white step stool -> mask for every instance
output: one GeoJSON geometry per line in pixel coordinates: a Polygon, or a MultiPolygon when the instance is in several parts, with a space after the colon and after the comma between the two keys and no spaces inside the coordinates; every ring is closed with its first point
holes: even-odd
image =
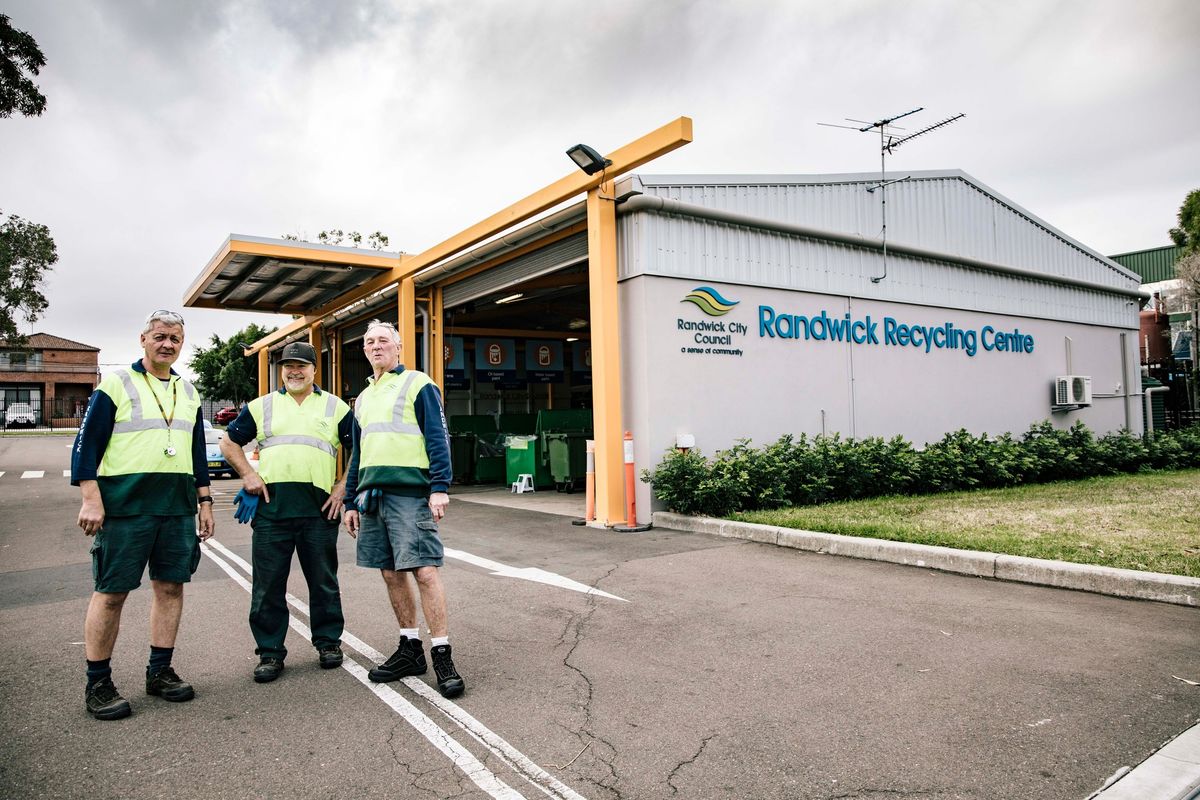
{"type": "Polygon", "coordinates": [[[523,473],[518,476],[518,480],[512,483],[510,493],[536,492],[533,482],[533,474],[523,473]]]}

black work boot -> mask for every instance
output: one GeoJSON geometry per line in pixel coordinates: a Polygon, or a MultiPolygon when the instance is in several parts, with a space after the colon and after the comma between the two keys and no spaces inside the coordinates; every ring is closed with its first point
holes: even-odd
{"type": "Polygon", "coordinates": [[[195,694],[192,686],[181,679],[175,672],[171,666],[166,666],[146,679],[146,693],[150,695],[159,696],[170,702],[184,702],[193,699],[195,694]]]}
{"type": "Polygon", "coordinates": [[[282,659],[271,657],[262,657],[259,664],[253,669],[253,678],[256,683],[264,683],[271,682],[278,678],[284,669],[284,663],[282,659]]]}
{"type": "Polygon", "coordinates": [[[318,654],[320,667],[324,669],[330,669],[335,668],[341,665],[344,657],[340,646],[336,645],[322,647],[318,649],[318,654]]]}
{"type": "Polygon", "coordinates": [[[87,711],[98,720],[114,720],[128,717],[131,713],[131,707],[127,700],[121,696],[110,678],[104,678],[94,684],[86,690],[85,699],[87,711]]]}
{"type": "Polygon", "coordinates": [[[457,672],[451,657],[451,648],[449,644],[436,646],[431,649],[431,655],[437,680],[437,685],[440,693],[447,698],[457,697],[464,692],[465,686],[463,679],[457,672]]]}
{"type": "Polygon", "coordinates": [[[427,670],[427,664],[421,639],[410,639],[402,635],[397,649],[394,654],[383,663],[370,670],[368,674],[369,679],[374,682],[388,682],[407,676],[424,674],[427,670]]]}

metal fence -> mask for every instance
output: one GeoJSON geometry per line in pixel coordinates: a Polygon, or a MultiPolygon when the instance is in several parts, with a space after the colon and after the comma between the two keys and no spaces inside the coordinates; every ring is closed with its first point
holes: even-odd
{"type": "MultiPolygon", "coordinates": [[[[56,398],[50,401],[32,398],[28,401],[7,403],[7,408],[0,408],[0,420],[3,424],[5,432],[26,428],[57,430],[78,429],[88,404],[88,398],[56,398]],[[34,420],[32,425],[16,419],[10,424],[8,410],[14,410],[13,417],[17,416],[15,412],[27,408],[33,413],[34,420]]],[[[203,418],[211,422],[216,412],[225,407],[237,407],[232,401],[218,400],[201,400],[201,409],[203,418]]]]}

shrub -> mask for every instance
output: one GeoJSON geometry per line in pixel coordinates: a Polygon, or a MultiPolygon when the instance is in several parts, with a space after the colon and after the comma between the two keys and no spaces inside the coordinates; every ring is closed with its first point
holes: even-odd
{"type": "Polygon", "coordinates": [[[789,434],[762,449],[755,449],[747,439],[707,460],[696,450],[685,452],[670,450],[654,471],[643,471],[643,480],[651,484],[655,497],[679,513],[724,516],[735,511],[822,503],[901,493],[919,493],[1001,487],[1155,469],[1200,468],[1200,426],[1152,435],[1143,440],[1125,430],[1098,438],[1080,422],[1063,431],[1044,421],[1033,425],[1019,440],[1007,433],[994,438],[960,429],[919,451],[901,437],[841,440],[840,435],[792,438],[789,434]]]}

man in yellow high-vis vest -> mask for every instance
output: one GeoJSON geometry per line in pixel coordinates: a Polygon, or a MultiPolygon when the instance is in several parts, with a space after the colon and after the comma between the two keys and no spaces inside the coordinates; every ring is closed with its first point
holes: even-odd
{"type": "Polygon", "coordinates": [[[445,595],[439,572],[445,552],[436,527],[449,505],[448,489],[452,478],[449,441],[439,387],[425,374],[399,365],[400,337],[394,326],[375,320],[368,324],[364,336],[364,352],[375,373],[355,404],[356,427],[354,447],[348,471],[345,520],[349,533],[357,538],[357,565],[380,569],[401,633],[396,653],[368,673],[371,681],[384,682],[427,672],[427,664],[418,629],[410,575],[415,578],[423,612],[431,637],[431,655],[439,691],[447,698],[463,693],[465,685],[451,658],[445,595]]]}
{"type": "Polygon", "coordinates": [[[146,693],[177,703],[193,699],[194,687],[180,679],[171,664],[183,603],[183,584],[189,581],[201,558],[199,542],[212,536],[214,527],[200,398],[194,387],[171,368],[182,352],[185,324],[181,315],[161,309],[148,316],[140,339],[144,358],[106,376],[91,397],[72,450],[72,484],[81,487],[82,503],[77,522],[87,536],[95,536],[91,549],[95,587],[85,619],[84,639],[87,668],[86,708],[96,719],[111,720],[128,716],[132,709],[113,684],[110,661],[119,630],[122,608],[128,593],[138,587],[148,564],[153,593],[150,611],[150,658],[146,673],[146,693]]]}
{"type": "Polygon", "coordinates": [[[282,673],[287,652],[284,642],[288,628],[287,585],[293,551],[297,556],[308,586],[312,642],[322,668],[335,668],[344,661],[340,643],[344,623],[338,579],[337,537],[346,482],[335,483],[338,446],[352,447],[353,416],[345,402],[315,384],[316,350],[306,342],[292,342],[283,348],[280,365],[281,389],[249,402],[229,426],[220,444],[222,453],[243,479],[244,493],[252,497],[252,590],[249,621],[260,661],[252,674],[256,683],[272,682],[282,673]],[[255,440],[259,450],[259,467],[257,473],[247,459],[242,447],[255,440]]]}

